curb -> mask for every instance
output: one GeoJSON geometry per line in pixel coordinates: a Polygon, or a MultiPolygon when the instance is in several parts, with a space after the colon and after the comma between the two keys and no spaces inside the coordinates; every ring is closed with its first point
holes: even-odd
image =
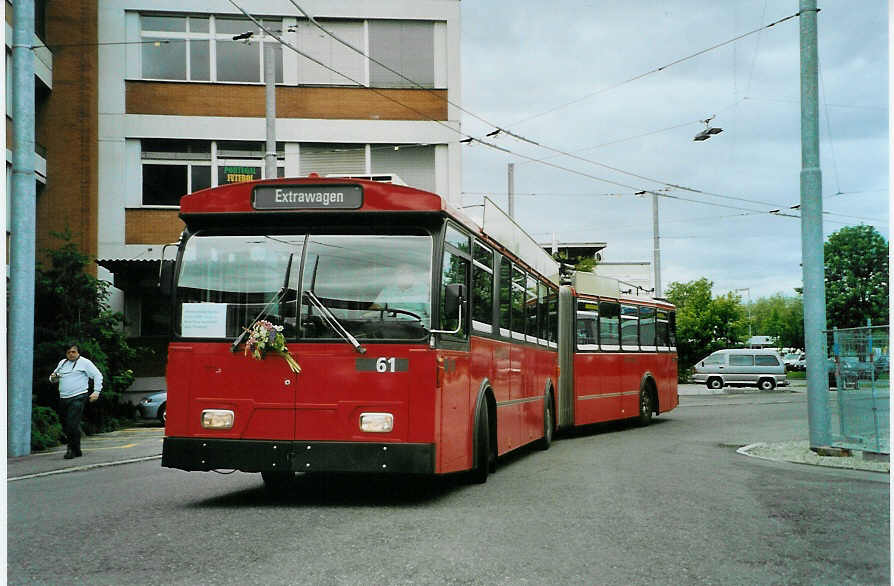
{"type": "Polygon", "coordinates": [[[43,472],[7,478],[7,482],[10,482],[73,472],[90,470],[100,468],[140,462],[162,458],[161,454],[154,456],[150,456],[138,458],[78,466],[43,472]]]}

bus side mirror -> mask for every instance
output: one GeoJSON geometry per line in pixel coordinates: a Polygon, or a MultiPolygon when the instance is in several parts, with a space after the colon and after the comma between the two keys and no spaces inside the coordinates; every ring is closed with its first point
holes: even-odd
{"type": "Polygon", "coordinates": [[[174,263],[173,261],[166,261],[162,260],[159,275],[159,285],[162,295],[166,296],[170,296],[173,291],[174,263]]]}
{"type": "Polygon", "coordinates": [[[458,318],[460,307],[465,297],[465,284],[448,284],[445,288],[445,317],[448,319],[453,319],[458,318]]]}

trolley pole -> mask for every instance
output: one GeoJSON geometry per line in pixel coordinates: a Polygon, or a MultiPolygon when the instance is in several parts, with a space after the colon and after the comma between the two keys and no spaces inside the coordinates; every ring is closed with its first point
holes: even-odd
{"type": "Polygon", "coordinates": [[[264,49],[265,104],[266,134],[265,165],[265,179],[277,178],[276,152],[276,133],[275,129],[276,113],[274,46],[266,36],[263,43],[264,49]]]}
{"type": "Polygon", "coordinates": [[[13,133],[14,141],[11,207],[9,332],[15,332],[14,341],[7,354],[8,392],[8,455],[14,457],[30,454],[35,314],[36,193],[34,169],[35,135],[34,57],[31,48],[35,13],[33,0],[15,1],[15,19],[13,31],[13,133]]]}
{"type": "Polygon", "coordinates": [[[807,363],[808,422],[810,447],[813,451],[830,445],[830,417],[828,409],[828,382],[825,332],[826,328],[822,215],[822,183],[819,150],[817,4],[816,0],[800,0],[800,48],[802,168],[800,176],[801,227],[802,231],[802,264],[805,340],[807,363]]]}
{"type": "Polygon", "coordinates": [[[653,235],[653,253],[654,297],[661,298],[662,294],[660,266],[660,248],[659,223],[658,194],[653,191],[652,196],[653,235]]]}
{"type": "Polygon", "coordinates": [[[508,163],[507,172],[508,209],[508,214],[510,218],[515,219],[515,205],[514,182],[514,163],[508,163]]]}

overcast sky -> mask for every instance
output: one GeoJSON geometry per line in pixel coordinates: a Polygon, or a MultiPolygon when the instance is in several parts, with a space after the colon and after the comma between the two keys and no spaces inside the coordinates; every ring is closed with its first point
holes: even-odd
{"type": "MultiPolygon", "coordinates": [[[[636,198],[635,191],[663,189],[668,183],[724,196],[720,197],[672,188],[660,200],[661,268],[662,286],[706,277],[714,283],[714,295],[748,287],[752,300],[780,293],[791,297],[801,284],[800,219],[772,216],[768,211],[800,203],[800,119],[799,22],[797,17],[628,83],[621,83],[798,12],[798,0],[577,0],[529,1],[466,0],[462,2],[462,105],[470,113],[541,144],[656,181],[626,175],[598,165],[566,157],[504,135],[489,140],[514,152],[510,155],[476,144],[463,146],[463,205],[480,203],[484,192],[506,209],[507,163],[515,162],[516,220],[539,241],[549,241],[554,231],[561,242],[606,241],[605,261],[650,261],[652,253],[651,197],[636,198]],[[692,140],[712,114],[711,126],[724,130],[703,143],[692,140]],[[527,156],[625,185],[621,186],[528,161],[527,156]]],[[[820,71],[820,141],[826,236],[847,225],[870,224],[889,239],[888,12],[885,0],[820,1],[818,28],[820,71]]],[[[464,113],[462,132],[481,138],[494,127],[464,113]]]]}

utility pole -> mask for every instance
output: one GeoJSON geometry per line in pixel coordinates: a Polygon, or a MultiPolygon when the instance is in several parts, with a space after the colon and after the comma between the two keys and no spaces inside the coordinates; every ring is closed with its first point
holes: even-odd
{"type": "Polygon", "coordinates": [[[822,183],[819,150],[817,4],[816,0],[800,0],[800,43],[802,167],[800,178],[801,227],[802,231],[802,264],[805,340],[807,363],[808,424],[810,449],[815,450],[830,446],[830,418],[828,408],[828,386],[825,331],[826,329],[822,216],[822,183]]]}
{"type": "Polygon", "coordinates": [[[653,191],[652,196],[653,235],[653,251],[654,297],[662,297],[662,292],[660,270],[660,252],[659,229],[658,194],[653,191]]]}
{"type": "Polygon", "coordinates": [[[274,45],[266,35],[263,42],[264,50],[265,103],[266,131],[265,170],[265,179],[277,178],[276,150],[276,134],[275,130],[276,112],[274,45]]]}
{"type": "Polygon", "coordinates": [[[515,219],[515,205],[514,198],[515,200],[514,190],[514,163],[508,163],[507,171],[508,193],[508,214],[510,218],[515,219]]]}
{"type": "Polygon", "coordinates": [[[748,329],[749,343],[749,347],[751,347],[752,329],[751,313],[751,309],[750,288],[742,288],[738,289],[735,289],[735,292],[743,291],[747,293],[747,309],[748,329]]]}
{"type": "Polygon", "coordinates": [[[13,37],[13,133],[14,141],[11,207],[9,332],[15,332],[14,342],[8,350],[8,455],[14,457],[30,454],[34,344],[36,221],[36,192],[34,172],[35,134],[35,102],[34,57],[31,48],[35,15],[33,0],[15,1],[13,37]]]}

